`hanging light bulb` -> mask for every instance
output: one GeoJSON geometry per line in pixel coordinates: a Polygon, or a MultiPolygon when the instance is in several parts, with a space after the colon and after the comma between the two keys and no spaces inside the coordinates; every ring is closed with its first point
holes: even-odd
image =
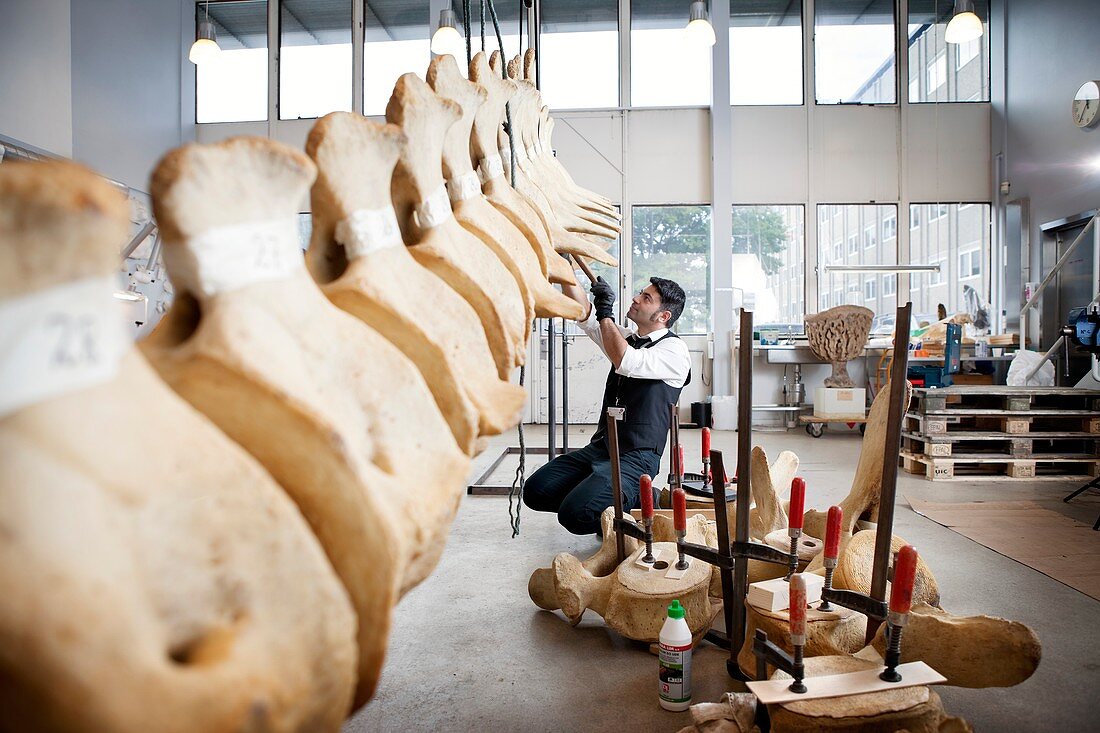
{"type": "Polygon", "coordinates": [[[431,45],[431,53],[438,55],[451,54],[457,57],[461,54],[460,48],[463,44],[463,38],[456,27],[456,15],[452,9],[442,9],[440,13],[439,26],[432,38],[431,45]]]}
{"type": "Polygon", "coordinates": [[[691,3],[689,13],[689,22],[686,28],[686,33],[690,42],[694,44],[704,44],[712,47],[716,42],[715,32],[709,20],[706,0],[696,0],[691,3]]]}
{"type": "Polygon", "coordinates": [[[214,26],[209,17],[209,2],[206,6],[206,18],[199,22],[195,41],[190,49],[188,57],[193,64],[199,65],[212,59],[220,50],[216,40],[216,34],[214,26]]]}
{"type": "Polygon", "coordinates": [[[953,16],[946,29],[944,38],[947,43],[957,44],[964,43],[978,39],[983,35],[984,31],[983,25],[980,19],[976,14],[973,0],[956,0],[953,16]]]}

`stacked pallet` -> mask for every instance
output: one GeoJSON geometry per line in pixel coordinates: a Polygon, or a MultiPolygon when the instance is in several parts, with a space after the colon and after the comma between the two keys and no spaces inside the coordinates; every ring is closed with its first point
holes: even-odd
{"type": "Polygon", "coordinates": [[[973,479],[983,477],[1017,479],[1088,477],[1100,475],[1100,391],[1050,387],[957,386],[938,389],[914,389],[914,400],[903,427],[902,466],[907,472],[924,476],[929,480],[973,479]]]}

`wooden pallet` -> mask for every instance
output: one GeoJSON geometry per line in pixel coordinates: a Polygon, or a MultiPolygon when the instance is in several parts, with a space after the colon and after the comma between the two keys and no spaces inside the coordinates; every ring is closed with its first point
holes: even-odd
{"type": "Polygon", "coordinates": [[[1042,478],[1048,478],[1066,481],[1078,478],[1085,480],[1100,475],[1100,457],[1086,454],[1045,454],[1022,458],[1009,455],[983,454],[955,454],[949,457],[930,456],[903,450],[900,455],[903,469],[911,474],[922,475],[930,481],[951,480],[975,480],[985,478],[1002,480],[1006,478],[1034,480],[1042,478]],[[1071,475],[1065,475],[1065,469],[1075,465],[1077,470],[1071,475]]]}
{"type": "Polygon", "coordinates": [[[995,432],[1019,434],[1036,433],[1081,432],[1100,435],[1100,411],[1086,410],[1069,410],[1035,409],[1023,414],[1012,414],[998,409],[959,409],[922,413],[910,411],[906,414],[903,429],[909,432],[931,435],[946,434],[961,432],[995,432]]]}
{"type": "Polygon", "coordinates": [[[926,434],[903,431],[903,447],[911,452],[932,457],[946,457],[958,453],[988,453],[1002,455],[1007,454],[1017,458],[1023,458],[1048,454],[1094,454],[1100,459],[1100,433],[1076,432],[1019,433],[967,431],[937,434],[926,434]]]}
{"type": "Polygon", "coordinates": [[[1038,410],[1100,411],[1100,391],[1050,387],[1019,387],[976,385],[962,385],[936,389],[918,388],[913,390],[915,412],[925,415],[946,412],[954,415],[960,410],[994,410],[1012,413],[1027,413],[1038,410]]]}

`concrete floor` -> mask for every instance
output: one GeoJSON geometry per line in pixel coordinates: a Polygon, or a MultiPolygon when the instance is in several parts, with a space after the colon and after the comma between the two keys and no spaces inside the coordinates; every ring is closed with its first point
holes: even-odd
{"type": "MultiPolygon", "coordinates": [[[[386,666],[375,699],[346,724],[345,733],[386,730],[591,731],[622,729],[674,732],[689,722],[689,714],[663,712],[657,705],[657,663],[644,644],[629,641],[606,629],[600,617],[589,611],[576,629],[559,613],[542,612],[529,599],[526,588],[530,573],[564,551],[586,557],[598,547],[595,538],[570,536],[551,515],[523,511],[521,537],[511,539],[506,497],[467,497],[463,500],[442,561],[431,577],[406,596],[397,609],[386,666]]],[[[1081,496],[1070,506],[1060,500],[1076,484],[1061,482],[1016,483],[1001,481],[934,483],[901,472],[894,532],[917,546],[937,576],[944,608],[958,614],[986,613],[1027,623],[1043,644],[1043,660],[1035,676],[1015,688],[976,690],[939,687],[947,711],[965,717],[977,731],[1097,731],[1095,695],[1100,688],[1100,602],[1093,599],[914,513],[903,500],[903,494],[941,502],[1032,499],[1091,525],[1100,509],[1100,499],[1081,496]]],[[[822,508],[839,501],[848,491],[860,444],[858,433],[828,433],[819,440],[793,430],[788,433],[754,433],[754,442],[773,456],[785,448],[798,454],[808,487],[807,505],[822,508]]],[[[705,643],[695,651],[693,681],[695,701],[715,701],[727,690],[742,689],[725,674],[725,652],[705,643]]],[[[514,434],[499,437],[475,463],[473,477],[515,440],[514,434]]],[[[715,432],[714,447],[734,456],[736,432],[715,432]]],[[[527,426],[528,444],[546,446],[545,426],[527,426]]],[[[689,457],[698,454],[699,431],[681,431],[689,457]]],[[[587,443],[591,427],[572,431],[571,446],[587,443]]]]}

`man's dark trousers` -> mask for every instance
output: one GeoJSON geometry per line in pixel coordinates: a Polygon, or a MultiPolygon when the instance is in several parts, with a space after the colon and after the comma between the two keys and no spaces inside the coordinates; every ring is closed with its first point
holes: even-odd
{"type": "MultiPolygon", "coordinates": [[[[524,504],[535,511],[556,512],[561,525],[572,533],[580,535],[595,533],[600,525],[600,517],[604,510],[613,505],[610,458],[604,441],[600,440],[570,453],[559,456],[534,472],[524,485],[524,504]]],[[[645,474],[655,477],[660,468],[660,457],[655,451],[642,449],[623,454],[620,459],[624,512],[638,505],[640,475],[645,474]]]]}

